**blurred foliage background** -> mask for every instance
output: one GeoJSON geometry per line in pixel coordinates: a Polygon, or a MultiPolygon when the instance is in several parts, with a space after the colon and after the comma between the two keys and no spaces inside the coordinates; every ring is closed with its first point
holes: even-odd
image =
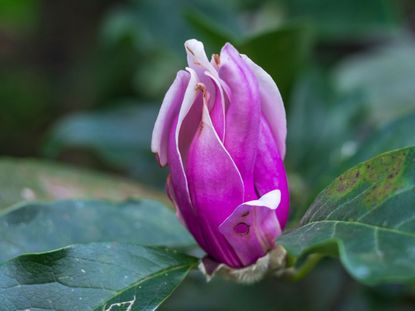
{"type": "MultiPolygon", "coordinates": [[[[273,76],[282,92],[288,115],[288,149],[286,161],[292,195],[292,224],[300,219],[311,200],[333,177],[355,164],[381,152],[415,143],[415,2],[410,0],[147,0],[0,0],[0,152],[3,157],[26,157],[48,159],[121,175],[157,189],[163,189],[166,172],[158,167],[149,149],[152,127],[164,94],[179,68],[185,67],[184,40],[195,37],[204,42],[208,53],[217,52],[225,42],[232,42],[242,53],[246,53],[273,76]]],[[[415,306],[415,288],[399,286],[371,288],[356,284],[335,262],[326,259],[307,279],[295,284],[266,280],[255,286],[245,287],[218,279],[208,284],[195,272],[161,308],[167,310],[412,310],[415,306]]]]}

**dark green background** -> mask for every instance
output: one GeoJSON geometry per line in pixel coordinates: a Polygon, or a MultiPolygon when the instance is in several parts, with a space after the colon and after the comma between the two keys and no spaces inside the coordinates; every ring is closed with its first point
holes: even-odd
{"type": "MultiPolygon", "coordinates": [[[[208,54],[218,51],[226,41],[232,42],[242,53],[246,53],[273,76],[282,92],[288,115],[287,165],[292,201],[291,224],[301,218],[307,206],[334,177],[346,169],[381,152],[415,144],[415,2],[408,0],[260,0],[205,1],[201,0],[87,0],[0,0],[0,156],[30,157],[55,160],[135,179],[148,187],[163,189],[166,172],[158,167],[149,149],[152,126],[162,99],[177,70],[185,65],[183,42],[191,37],[204,41],[208,54]]],[[[165,310],[413,310],[415,306],[415,289],[409,286],[366,287],[353,281],[337,263],[325,259],[309,277],[298,283],[266,280],[254,286],[241,286],[219,279],[207,284],[198,273],[193,273],[163,306],[165,310]]]]}

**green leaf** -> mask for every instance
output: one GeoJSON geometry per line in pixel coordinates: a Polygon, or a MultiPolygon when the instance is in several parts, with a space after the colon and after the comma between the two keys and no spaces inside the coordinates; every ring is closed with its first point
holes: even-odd
{"type": "Polygon", "coordinates": [[[33,30],[36,26],[36,24],[39,20],[40,16],[40,4],[35,0],[0,0],[0,15],[1,25],[2,29],[6,30],[11,29],[12,33],[16,31],[29,31],[33,30]]]}
{"type": "Polygon", "coordinates": [[[415,121],[415,110],[412,114],[406,115],[391,122],[379,129],[358,145],[357,152],[343,163],[340,166],[343,170],[349,168],[378,154],[391,150],[415,145],[415,121]]]}
{"type": "MultiPolygon", "coordinates": [[[[323,264],[319,265],[305,278],[297,282],[289,282],[285,279],[268,277],[257,283],[247,286],[217,277],[207,282],[196,273],[189,275],[170,299],[160,309],[166,311],[189,310],[229,310],[250,311],[254,310],[269,311],[281,310],[292,311],[296,310],[319,311],[337,310],[342,311],[350,310],[369,311],[406,310],[397,308],[401,304],[405,304],[405,300],[402,296],[388,301],[384,292],[374,296],[376,289],[366,287],[352,280],[336,261],[325,259],[323,264]],[[371,299],[382,305],[382,308],[374,308],[371,299]],[[355,299],[356,292],[365,296],[360,299],[355,299]],[[381,294],[382,299],[378,298],[381,294]]],[[[395,286],[392,294],[397,296],[398,290],[395,286]]]]}
{"type": "Polygon", "coordinates": [[[151,136],[154,123],[156,119],[159,106],[155,105],[133,105],[129,104],[112,109],[101,111],[85,113],[80,113],[64,118],[52,129],[50,137],[45,148],[46,155],[55,157],[65,150],[73,148],[93,151],[104,161],[113,167],[124,170],[134,177],[144,179],[146,183],[151,183],[155,185],[164,185],[165,179],[165,171],[161,170],[150,150],[151,136]]]}
{"type": "Polygon", "coordinates": [[[415,280],[415,207],[415,181],[414,177],[415,167],[415,146],[383,154],[351,169],[339,177],[319,195],[302,220],[302,225],[298,228],[281,236],[278,242],[285,246],[290,254],[294,256],[300,256],[307,253],[320,252],[331,254],[338,252],[341,261],[347,270],[357,279],[364,283],[371,285],[381,283],[410,282],[415,280]]]}
{"type": "Polygon", "coordinates": [[[235,16],[234,7],[232,3],[219,0],[206,1],[200,0],[186,1],[188,0],[178,0],[173,2],[160,0],[141,0],[139,1],[131,1],[124,5],[120,5],[117,10],[111,11],[104,23],[103,37],[105,41],[112,42],[120,41],[128,37],[132,38],[137,50],[146,51],[156,51],[160,49],[164,49],[173,50],[181,55],[184,53],[183,41],[195,36],[183,16],[193,13],[213,21],[217,25],[236,33],[240,32],[239,21],[235,16]]]}
{"type": "Polygon", "coordinates": [[[302,0],[286,0],[282,2],[290,18],[304,18],[310,20],[315,24],[320,36],[327,39],[337,39],[341,38],[346,39],[359,37],[371,34],[376,34],[397,28],[400,18],[396,3],[390,0],[316,0],[312,1],[302,0]]]}
{"type": "Polygon", "coordinates": [[[196,12],[190,12],[185,16],[188,21],[197,32],[200,36],[200,40],[204,41],[203,42],[208,55],[212,53],[218,53],[224,44],[228,42],[233,43],[235,42],[235,38],[233,36],[217,26],[216,24],[196,12]]]}
{"type": "Polygon", "coordinates": [[[296,222],[301,218],[311,201],[337,174],[331,175],[337,169],[342,158],[342,148],[345,143],[353,139],[353,134],[356,130],[356,124],[361,124],[362,108],[362,102],[359,94],[348,94],[340,95],[335,90],[327,77],[317,70],[310,70],[304,74],[296,84],[289,104],[287,142],[287,149],[286,166],[290,173],[290,187],[293,203],[296,207],[289,216],[296,222]]]}
{"type": "Polygon", "coordinates": [[[372,123],[379,124],[384,124],[414,111],[415,83],[415,44],[408,40],[400,39],[387,45],[382,46],[372,51],[351,57],[340,63],[334,71],[334,78],[339,90],[343,92],[358,91],[365,97],[369,111],[372,123]]]}
{"type": "Polygon", "coordinates": [[[41,252],[73,244],[113,241],[122,242],[131,242],[146,245],[156,245],[174,247],[182,247],[193,245],[194,241],[177,219],[173,211],[154,201],[129,201],[117,204],[105,201],[87,201],[76,200],[72,201],[59,201],[48,204],[44,203],[31,203],[15,208],[0,216],[0,262],[25,253],[41,252]]]}
{"type": "Polygon", "coordinates": [[[0,158],[0,210],[22,201],[43,200],[54,200],[74,198],[97,198],[104,199],[123,200],[132,197],[142,197],[166,200],[163,195],[136,184],[123,179],[72,167],[51,162],[30,159],[28,160],[21,160],[6,158],[0,158]]]}
{"type": "Polygon", "coordinates": [[[171,250],[146,247],[130,244],[108,243],[94,243],[92,244],[72,246],[47,253],[24,255],[0,265],[0,292],[1,310],[7,311],[22,310],[63,310],[67,311],[92,310],[154,310],[163,302],[180,283],[189,271],[196,263],[196,259],[171,250]]]}
{"type": "MultiPolygon", "coordinates": [[[[43,127],[49,120],[51,111],[56,108],[51,105],[51,87],[48,82],[46,73],[37,71],[22,64],[12,63],[18,59],[16,55],[12,58],[6,57],[0,69],[0,100],[3,111],[8,111],[0,116],[0,122],[1,126],[0,137],[0,154],[33,154],[38,147],[37,138],[43,127]]],[[[0,13],[0,22],[4,21],[0,13]]],[[[3,8],[0,8],[1,13],[3,8]]]]}

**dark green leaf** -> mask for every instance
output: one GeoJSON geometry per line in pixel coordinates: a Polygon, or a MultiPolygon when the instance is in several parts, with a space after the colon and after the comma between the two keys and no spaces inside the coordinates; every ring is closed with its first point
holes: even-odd
{"type": "Polygon", "coordinates": [[[144,245],[158,245],[179,247],[188,246],[194,243],[191,237],[177,220],[173,211],[154,201],[129,201],[117,204],[104,201],[73,201],[59,201],[49,204],[35,203],[27,204],[0,215],[0,262],[25,253],[41,252],[73,244],[113,241],[122,242],[132,242],[144,245]]]}
{"type": "Polygon", "coordinates": [[[108,311],[119,310],[154,310],[163,302],[180,283],[196,262],[194,258],[186,256],[170,250],[144,247],[132,244],[106,243],[95,243],[84,245],[77,245],[47,253],[20,256],[0,265],[0,292],[1,310],[7,311],[24,310],[63,310],[67,311],[92,310],[108,311]]]}
{"type": "Polygon", "coordinates": [[[13,31],[20,30],[33,30],[34,25],[38,22],[39,16],[39,3],[35,0],[20,1],[10,0],[2,0],[0,3],[0,15],[1,25],[3,29],[11,28],[13,31]]]}
{"type": "Polygon", "coordinates": [[[43,200],[54,200],[74,198],[90,198],[122,200],[132,197],[142,197],[159,199],[166,201],[164,195],[123,179],[114,177],[110,175],[105,175],[51,162],[35,160],[21,160],[4,158],[0,160],[0,170],[1,174],[0,183],[0,210],[22,201],[43,200]]]}
{"type": "Polygon", "coordinates": [[[351,94],[339,95],[334,89],[328,78],[318,71],[313,70],[304,74],[295,86],[293,94],[289,103],[287,149],[286,165],[291,173],[290,180],[290,188],[292,195],[293,203],[296,207],[291,214],[292,219],[297,222],[304,214],[305,209],[311,201],[334,176],[330,175],[339,165],[342,155],[342,149],[344,144],[352,139],[358,123],[362,114],[362,103],[359,94],[351,94]]]}
{"type": "Polygon", "coordinates": [[[99,156],[106,162],[111,165],[125,170],[131,175],[138,178],[145,179],[146,183],[151,183],[159,185],[164,184],[165,178],[165,172],[161,170],[150,150],[151,136],[153,126],[157,116],[159,106],[126,105],[114,109],[96,112],[82,113],[70,116],[60,121],[53,130],[45,149],[46,155],[54,157],[64,150],[72,148],[82,149],[94,151],[99,156]]]}
{"type": "Polygon", "coordinates": [[[381,155],[357,166],[348,171],[339,177],[319,195],[304,217],[300,227],[281,236],[278,242],[286,247],[290,254],[297,256],[310,252],[327,252],[332,254],[338,251],[340,259],[347,270],[357,279],[367,284],[374,284],[388,282],[409,282],[415,280],[415,208],[415,147],[409,147],[381,155]]]}
{"type": "Polygon", "coordinates": [[[198,33],[200,36],[199,40],[203,41],[206,51],[209,56],[209,51],[212,53],[218,53],[224,44],[228,42],[233,43],[235,42],[235,37],[227,33],[223,30],[218,28],[218,26],[209,20],[200,15],[195,12],[191,12],[185,16],[189,22],[192,26],[198,33]]]}
{"type": "MultiPolygon", "coordinates": [[[[324,265],[320,265],[307,277],[298,282],[288,282],[282,278],[267,278],[257,283],[248,286],[217,277],[208,282],[198,274],[191,274],[169,300],[161,306],[161,310],[169,311],[214,310],[227,310],[250,311],[254,310],[269,311],[284,310],[291,311],[298,310],[317,311],[338,310],[333,307],[333,302],[338,292],[347,300],[349,295],[343,288],[345,281],[350,283],[350,279],[336,262],[327,260],[324,265]],[[298,299],[292,297],[302,297],[298,299]]],[[[351,283],[349,287],[358,287],[361,285],[351,283]]],[[[359,311],[365,311],[368,309],[359,309],[359,311]]]]}
{"type": "Polygon", "coordinates": [[[366,35],[373,33],[377,34],[382,31],[384,32],[392,29],[396,29],[400,18],[396,3],[391,0],[316,0],[312,1],[302,0],[286,0],[282,2],[286,8],[290,17],[301,18],[305,18],[312,21],[315,25],[321,37],[338,39],[353,38],[366,35]]]}
{"type": "Polygon", "coordinates": [[[232,3],[227,3],[220,0],[205,1],[201,0],[188,1],[186,0],[178,0],[173,2],[161,0],[141,0],[139,1],[131,1],[127,4],[114,11],[109,15],[104,24],[104,40],[111,42],[116,42],[123,39],[127,36],[132,38],[138,50],[146,50],[155,51],[159,49],[166,49],[173,50],[181,55],[184,50],[183,45],[184,41],[194,36],[191,28],[183,17],[191,12],[209,19],[222,28],[229,29],[233,32],[239,32],[240,27],[234,11],[232,3]]]}
{"type": "Polygon", "coordinates": [[[345,60],[336,68],[334,77],[340,91],[346,92],[355,91],[359,91],[365,98],[370,115],[370,121],[377,124],[384,124],[414,111],[415,87],[415,44],[402,40],[403,42],[398,41],[366,53],[355,56],[345,60]]]}
{"type": "Polygon", "coordinates": [[[357,151],[353,156],[340,165],[343,170],[349,168],[378,154],[395,149],[411,146],[415,146],[415,112],[397,119],[376,131],[368,138],[358,145],[357,151]]]}

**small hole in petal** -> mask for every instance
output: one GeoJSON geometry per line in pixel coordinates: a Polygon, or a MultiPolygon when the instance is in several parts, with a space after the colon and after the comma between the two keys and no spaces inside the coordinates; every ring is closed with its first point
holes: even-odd
{"type": "Polygon", "coordinates": [[[242,223],[238,223],[235,227],[234,225],[234,230],[237,234],[241,235],[245,235],[249,234],[249,232],[250,226],[248,224],[241,222],[242,223]]]}

